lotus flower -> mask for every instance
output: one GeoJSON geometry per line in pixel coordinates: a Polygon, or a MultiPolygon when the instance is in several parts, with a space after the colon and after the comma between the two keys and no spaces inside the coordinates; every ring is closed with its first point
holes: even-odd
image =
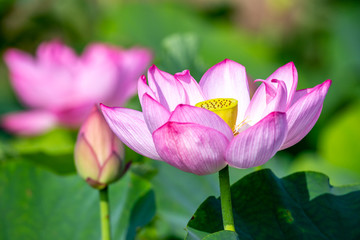
{"type": "Polygon", "coordinates": [[[101,105],[104,116],[110,127],[114,132],[125,144],[138,153],[150,158],[164,161],[171,165],[184,171],[200,175],[211,174],[219,171],[227,165],[238,168],[247,168],[259,166],[267,162],[278,151],[289,147],[300,141],[312,129],[320,114],[325,96],[331,83],[331,79],[313,88],[296,91],[298,77],[296,69],[292,62],[281,67],[265,80],[255,80],[262,83],[250,99],[249,90],[245,68],[236,62],[227,59],[212,67],[205,73],[198,84],[187,70],[174,75],[164,72],[153,66],[148,71],[148,82],[144,75],[139,79],[138,92],[142,108],[142,112],[124,108],[113,108],[101,105]]]}
{"type": "Polygon", "coordinates": [[[107,124],[102,114],[96,106],[95,106],[79,131],[74,153],[75,159],[75,164],[79,175],[88,182],[88,184],[97,189],[101,189],[120,178],[125,173],[128,168],[128,165],[124,164],[124,151],[123,146],[119,139],[116,137],[107,124]]]}
{"type": "Polygon", "coordinates": [[[145,70],[151,59],[151,54],[147,49],[135,48],[124,50],[103,44],[90,44],[81,56],[77,56],[73,50],[58,41],[53,41],[39,45],[35,58],[20,50],[10,49],[6,51],[4,58],[10,72],[11,81],[15,91],[20,99],[30,110],[6,115],[2,120],[3,127],[12,132],[19,134],[32,135],[44,132],[56,125],[62,125],[72,127],[77,127],[82,123],[94,104],[100,102],[118,106],[122,105],[136,92],[137,80],[145,70]]]}

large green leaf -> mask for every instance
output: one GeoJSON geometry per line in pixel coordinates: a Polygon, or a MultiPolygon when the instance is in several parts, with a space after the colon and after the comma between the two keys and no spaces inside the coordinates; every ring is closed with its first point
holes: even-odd
{"type": "MultiPolygon", "coordinates": [[[[0,211],[2,216],[0,222],[0,240],[9,239],[13,240],[22,239],[32,240],[81,239],[99,239],[100,233],[98,191],[91,188],[81,179],[77,176],[59,176],[27,162],[12,161],[0,164],[0,211]]],[[[111,221],[112,233],[115,239],[134,239],[136,230],[150,221],[154,214],[155,202],[151,184],[145,180],[129,172],[118,182],[109,187],[110,197],[111,221]]]]}
{"type": "Polygon", "coordinates": [[[226,240],[239,240],[237,233],[230,231],[223,230],[221,231],[210,234],[194,229],[193,229],[189,227],[188,230],[188,234],[186,238],[186,240],[226,240]]]}
{"type": "MultiPolygon", "coordinates": [[[[182,239],[186,234],[185,230],[178,226],[185,226],[189,218],[200,204],[210,195],[215,195],[219,194],[219,186],[217,174],[213,174],[204,176],[200,176],[193,174],[184,172],[163,162],[154,162],[154,166],[158,169],[158,173],[151,181],[153,184],[156,196],[158,221],[161,226],[161,231],[167,232],[182,239]]],[[[248,173],[252,171],[252,169],[241,170],[232,168],[231,171],[232,178],[236,180],[248,173]]]]}
{"type": "MultiPolygon", "coordinates": [[[[209,240],[239,240],[238,235],[234,232],[230,231],[226,231],[225,230],[221,231],[208,235],[203,238],[199,238],[199,236],[194,234],[194,235],[189,234],[189,235],[187,238],[187,240],[202,240],[200,239],[209,240]]],[[[193,231],[195,231],[194,229],[193,231]]]]}
{"type": "Polygon", "coordinates": [[[158,174],[151,180],[154,186],[154,190],[157,197],[156,200],[158,208],[157,210],[158,220],[161,224],[163,231],[171,232],[175,236],[184,238],[186,234],[183,228],[178,226],[185,226],[189,218],[199,204],[205,200],[207,196],[219,193],[217,179],[216,175],[199,176],[184,172],[163,162],[155,162],[155,165],[158,170],[158,174]]]}
{"type": "Polygon", "coordinates": [[[219,231],[221,232],[214,233],[209,235],[204,238],[204,240],[225,240],[223,239],[230,240],[239,240],[238,236],[235,232],[229,231],[219,231]]]}
{"type": "MultiPolygon", "coordinates": [[[[235,227],[240,239],[360,239],[360,219],[359,215],[360,209],[360,185],[341,187],[334,187],[330,185],[327,176],[314,172],[299,172],[280,179],[275,176],[270,170],[266,169],[248,175],[240,180],[231,187],[235,227]]],[[[193,237],[198,235],[198,239],[206,239],[206,235],[222,230],[222,222],[220,200],[214,197],[209,197],[197,210],[187,226],[188,234],[187,239],[197,239],[193,237]]]]}

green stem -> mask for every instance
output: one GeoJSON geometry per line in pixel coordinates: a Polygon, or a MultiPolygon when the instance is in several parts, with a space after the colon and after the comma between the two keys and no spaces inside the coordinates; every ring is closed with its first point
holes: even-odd
{"type": "Polygon", "coordinates": [[[219,175],[220,193],[221,203],[223,222],[224,230],[235,231],[233,216],[231,198],[230,186],[229,175],[229,168],[227,165],[226,167],[219,171],[219,175]]]}
{"type": "Polygon", "coordinates": [[[99,189],[100,203],[100,218],[101,224],[102,240],[111,240],[110,223],[109,201],[108,194],[108,188],[106,185],[106,187],[100,190],[99,189]]]}

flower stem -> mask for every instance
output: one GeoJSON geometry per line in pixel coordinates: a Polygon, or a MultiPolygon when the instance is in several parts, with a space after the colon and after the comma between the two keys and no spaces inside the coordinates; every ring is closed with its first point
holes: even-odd
{"type": "Polygon", "coordinates": [[[111,240],[110,223],[109,201],[108,194],[108,188],[106,185],[106,187],[100,190],[99,189],[100,205],[100,218],[101,224],[102,240],[111,240]]]}
{"type": "Polygon", "coordinates": [[[230,186],[229,175],[229,168],[227,165],[226,167],[219,171],[219,175],[220,193],[221,203],[223,222],[224,230],[235,231],[233,216],[231,198],[230,186]]]}

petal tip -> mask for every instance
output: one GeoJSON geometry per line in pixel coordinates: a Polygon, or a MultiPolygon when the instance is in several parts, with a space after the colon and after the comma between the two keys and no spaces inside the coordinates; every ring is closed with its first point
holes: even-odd
{"type": "Polygon", "coordinates": [[[219,66],[220,65],[232,63],[233,61],[227,58],[225,58],[225,59],[214,65],[213,68],[215,66],[219,66]]]}
{"type": "Polygon", "coordinates": [[[293,68],[295,67],[295,65],[293,61],[290,61],[290,62],[286,64],[290,66],[293,68]]]}
{"type": "Polygon", "coordinates": [[[144,93],[142,97],[142,102],[144,103],[149,100],[156,101],[157,102],[152,96],[147,93],[144,93]]]}
{"type": "Polygon", "coordinates": [[[234,63],[238,64],[238,63],[230,59],[226,58],[222,61],[218,63],[221,64],[230,64],[234,63]]]}
{"type": "Polygon", "coordinates": [[[17,50],[12,48],[10,48],[6,50],[3,55],[4,60],[6,61],[12,57],[13,55],[17,53],[17,50]]]}
{"type": "Polygon", "coordinates": [[[102,114],[103,113],[106,111],[113,110],[113,107],[110,107],[102,103],[99,104],[102,114]]]}
{"type": "Polygon", "coordinates": [[[174,75],[175,77],[179,76],[183,76],[190,75],[190,71],[188,70],[184,70],[181,72],[175,73],[174,75]]]}
{"type": "Polygon", "coordinates": [[[328,79],[329,80],[324,81],[320,86],[321,91],[326,94],[332,84],[332,80],[328,79]]]}
{"type": "Polygon", "coordinates": [[[153,72],[154,71],[159,70],[155,64],[152,64],[148,70],[149,72],[153,72]]]}
{"type": "Polygon", "coordinates": [[[192,106],[187,104],[178,104],[172,113],[175,113],[173,112],[180,110],[178,109],[183,108],[186,107],[184,108],[189,107],[194,107],[196,106],[192,106]]]}
{"type": "Polygon", "coordinates": [[[329,88],[331,86],[333,81],[331,79],[327,79],[324,83],[326,86],[327,84],[329,88]]]}
{"type": "Polygon", "coordinates": [[[3,55],[4,62],[8,65],[9,65],[13,62],[15,62],[22,59],[25,56],[27,56],[27,53],[23,52],[20,50],[14,48],[10,48],[6,50],[3,55]]]}
{"type": "Polygon", "coordinates": [[[329,79],[320,84],[314,87],[311,92],[316,91],[324,93],[326,93],[331,85],[332,85],[332,80],[329,79]]]}

